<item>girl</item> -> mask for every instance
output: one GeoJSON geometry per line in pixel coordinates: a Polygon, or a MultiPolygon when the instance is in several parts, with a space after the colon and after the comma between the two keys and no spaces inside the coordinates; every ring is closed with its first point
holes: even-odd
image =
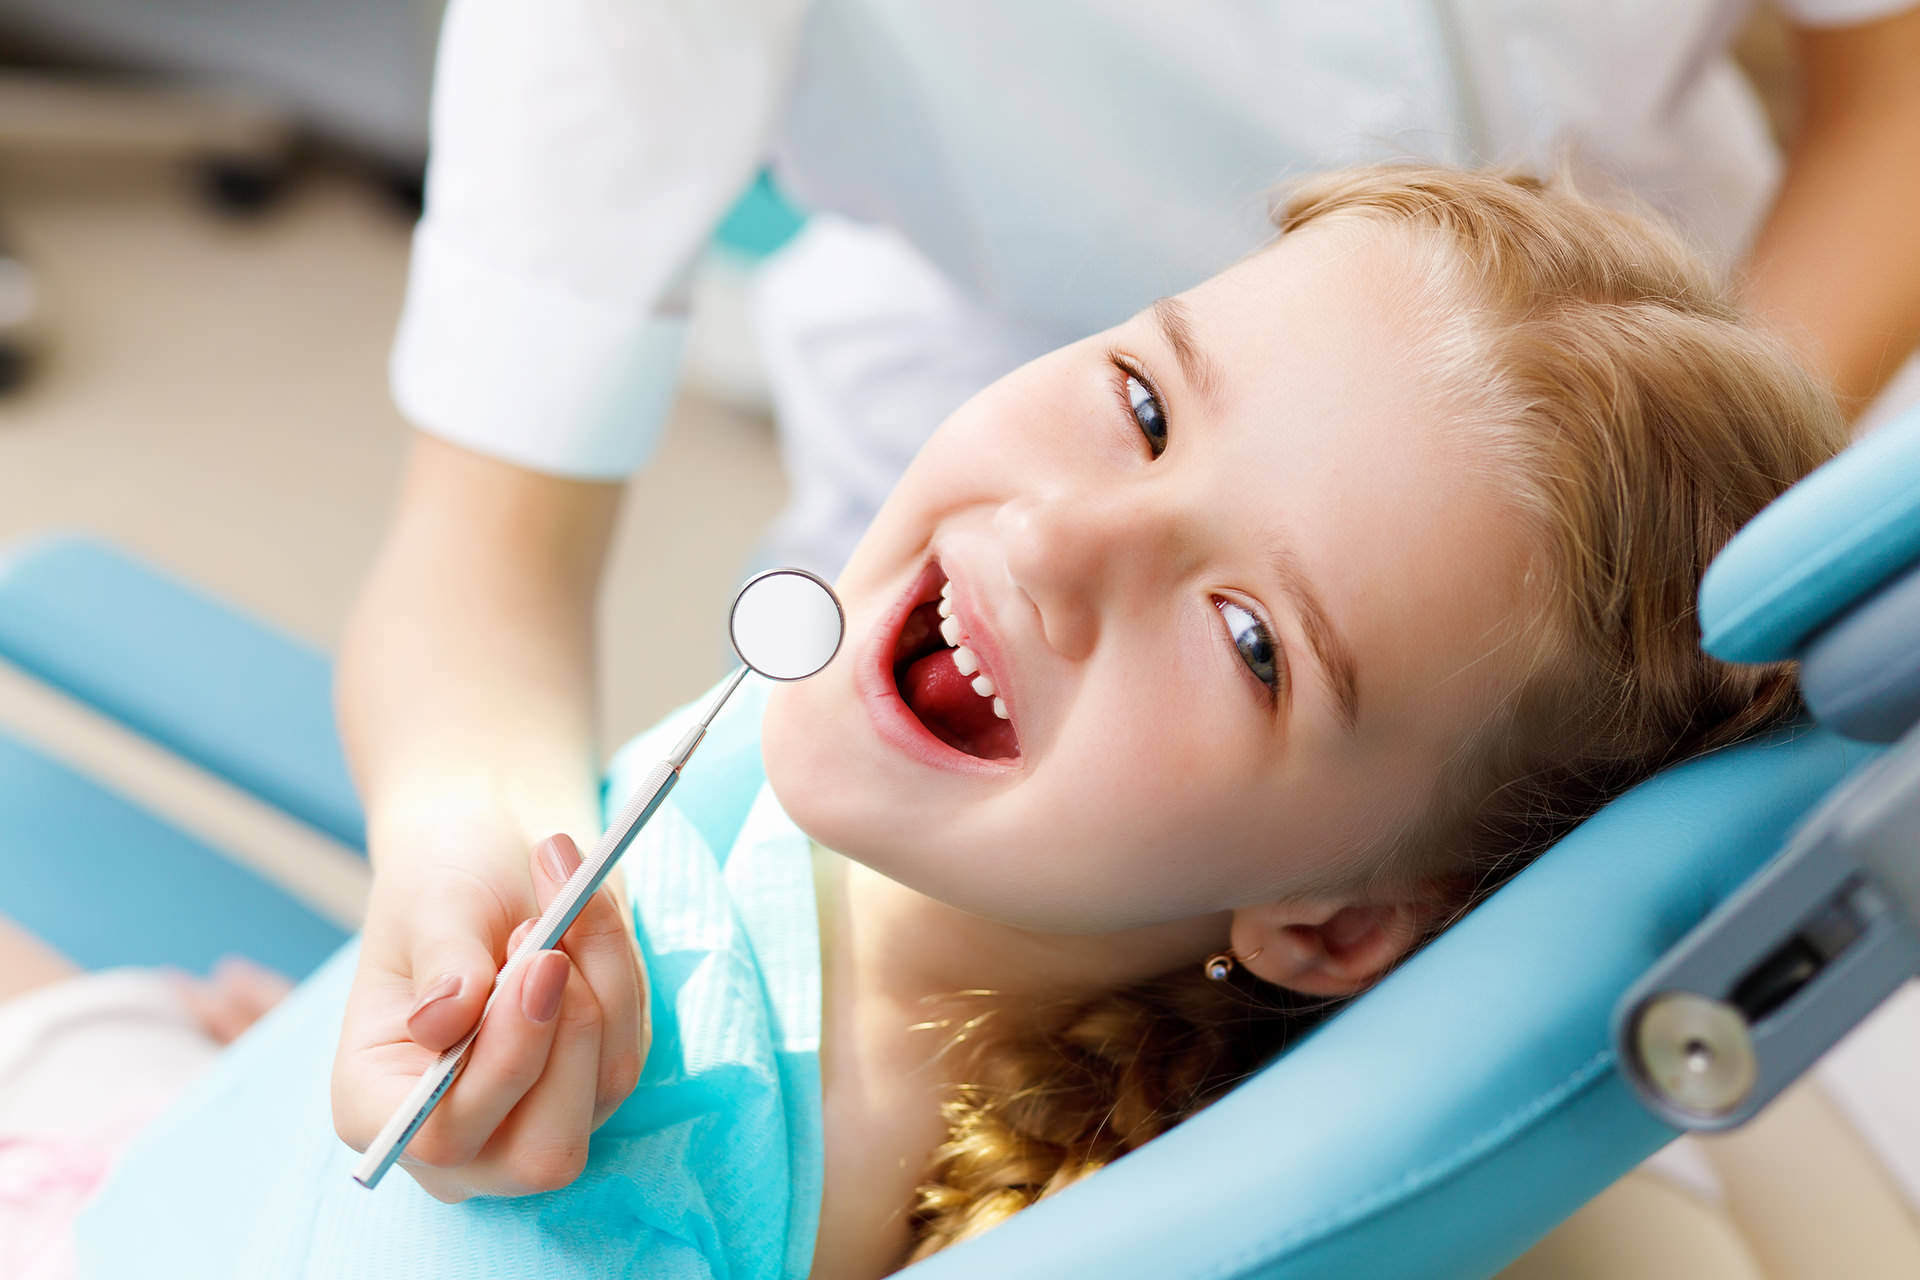
{"type": "MultiPolygon", "coordinates": [[[[732,748],[709,747],[628,863],[630,907],[597,900],[568,942],[503,989],[461,1082],[409,1150],[408,1178],[362,1192],[346,1170],[423,1068],[479,1007],[469,976],[452,974],[459,1016],[412,1011],[434,976],[381,940],[435,882],[416,872],[374,898],[364,947],[342,953],[250,1034],[134,1150],[83,1221],[84,1274],[469,1273],[878,1276],[978,1231],[1151,1138],[1253,1068],[1326,1007],[1361,990],[1607,798],[1665,765],[1779,722],[1796,710],[1790,670],[1730,668],[1700,655],[1691,610],[1701,570],[1736,527],[1843,442],[1835,405],[1660,232],[1532,182],[1411,167],[1332,174],[1296,194],[1275,245],[1175,299],[1016,371],[958,410],[914,462],[840,579],[849,639],[825,673],[729,714],[732,748]],[[727,790],[762,766],[771,792],[747,803],[727,790]],[[338,1144],[319,1117],[343,1004],[331,1093],[338,1144]],[[817,844],[817,946],[803,833],[817,844]],[[644,1077],[623,1062],[651,1025],[644,1077]],[[637,971],[649,986],[644,1004],[619,1001],[637,971]]],[[[529,895],[536,911],[578,859],[558,836],[537,850],[529,895]]],[[[613,763],[614,792],[659,750],[642,743],[613,763]]],[[[477,942],[496,965],[515,940],[505,928],[477,942]]]]}

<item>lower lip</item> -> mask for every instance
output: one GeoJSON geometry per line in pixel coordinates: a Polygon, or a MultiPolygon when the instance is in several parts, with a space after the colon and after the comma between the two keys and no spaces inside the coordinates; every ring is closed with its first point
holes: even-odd
{"type": "Polygon", "coordinates": [[[926,599],[943,575],[931,561],[875,629],[863,663],[857,669],[857,688],[880,738],[916,762],[945,771],[987,775],[1001,775],[1018,770],[1021,758],[989,759],[973,756],[952,747],[931,733],[901,697],[893,674],[893,656],[899,635],[909,613],[926,599]]]}

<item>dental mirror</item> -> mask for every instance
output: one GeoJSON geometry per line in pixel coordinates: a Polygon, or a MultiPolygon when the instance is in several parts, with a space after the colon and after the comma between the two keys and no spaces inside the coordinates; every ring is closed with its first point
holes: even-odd
{"type": "Polygon", "coordinates": [[[784,568],[764,572],[749,580],[740,590],[732,607],[729,628],[731,642],[741,661],[757,673],[776,681],[788,682],[805,678],[820,671],[836,654],[844,633],[844,613],[831,587],[818,576],[800,569],[784,568]]]}
{"type": "MultiPolygon", "coordinates": [[[[556,946],[583,906],[679,780],[680,773],[722,707],[750,670],[781,683],[801,680],[822,670],[836,654],[844,636],[844,613],[831,587],[814,573],[783,567],[750,578],[736,596],[728,625],[734,649],[745,665],[731,673],[698,722],[688,728],[671,753],[645,776],[595,847],[567,881],[500,972],[480,1020],[482,1025],[503,982],[535,953],[556,946]]],[[[478,1025],[426,1069],[365,1152],[352,1174],[356,1181],[370,1189],[376,1186],[454,1083],[480,1030],[478,1025]]]]}

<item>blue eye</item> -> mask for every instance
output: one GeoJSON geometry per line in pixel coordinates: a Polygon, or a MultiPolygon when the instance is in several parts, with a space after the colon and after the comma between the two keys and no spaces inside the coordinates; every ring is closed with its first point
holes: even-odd
{"type": "Polygon", "coordinates": [[[1168,429],[1164,409],[1155,393],[1138,377],[1128,372],[1124,384],[1130,412],[1149,444],[1153,457],[1159,457],[1167,446],[1168,429]]]}
{"type": "Polygon", "coordinates": [[[1262,621],[1249,611],[1227,600],[1216,599],[1215,604],[1225,622],[1236,649],[1251,672],[1272,692],[1278,692],[1279,680],[1277,646],[1270,631],[1262,621]]]}

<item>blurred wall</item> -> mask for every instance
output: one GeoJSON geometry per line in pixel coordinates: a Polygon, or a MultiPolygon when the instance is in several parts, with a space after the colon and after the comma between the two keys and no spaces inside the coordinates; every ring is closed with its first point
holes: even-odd
{"type": "Polygon", "coordinates": [[[418,162],[425,154],[431,63],[443,0],[0,0],[0,24],[54,50],[89,60],[186,74],[203,81],[231,82],[263,94],[291,109],[314,133],[405,165],[418,162]]]}

